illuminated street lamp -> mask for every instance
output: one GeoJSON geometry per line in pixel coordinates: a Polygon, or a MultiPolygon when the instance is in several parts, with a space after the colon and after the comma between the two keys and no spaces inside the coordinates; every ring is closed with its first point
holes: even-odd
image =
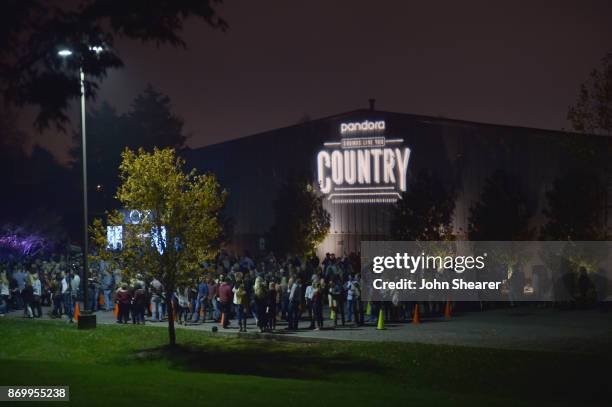
{"type": "MultiPolygon", "coordinates": [[[[82,61],[79,68],[80,94],[82,146],[82,168],[83,190],[83,271],[84,289],[83,296],[85,313],[79,319],[79,328],[90,328],[95,327],[96,322],[96,318],[93,310],[89,310],[89,300],[88,295],[89,287],[88,278],[89,274],[88,253],[88,208],[87,185],[87,170],[86,137],[85,79],[82,61]]],[[[63,48],[58,51],[58,55],[64,59],[73,55],[73,51],[67,48],[63,48]]],[[[103,47],[99,46],[90,46],[89,50],[98,54],[103,51],[103,47]]]]}

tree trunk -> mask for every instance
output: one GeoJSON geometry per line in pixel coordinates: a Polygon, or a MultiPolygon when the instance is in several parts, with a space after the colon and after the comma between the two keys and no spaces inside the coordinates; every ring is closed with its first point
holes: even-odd
{"type": "Polygon", "coordinates": [[[167,297],[166,301],[168,316],[168,323],[169,345],[171,347],[175,347],[176,343],[176,338],[174,322],[174,312],[172,298],[172,294],[165,293],[167,297]]]}

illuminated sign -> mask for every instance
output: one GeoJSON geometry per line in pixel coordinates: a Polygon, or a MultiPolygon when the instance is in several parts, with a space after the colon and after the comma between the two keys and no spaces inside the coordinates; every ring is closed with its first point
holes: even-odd
{"type": "Polygon", "coordinates": [[[340,128],[340,133],[342,134],[356,132],[364,132],[381,131],[385,130],[385,121],[382,120],[378,121],[372,121],[366,120],[362,122],[341,123],[340,128]]]}
{"type": "Polygon", "coordinates": [[[385,121],[366,121],[359,123],[343,123],[340,127],[340,133],[363,131],[368,133],[360,137],[343,137],[338,141],[324,143],[325,149],[318,152],[317,159],[317,178],[320,192],[328,198],[333,203],[393,203],[401,198],[401,193],[407,190],[407,170],[411,152],[409,148],[403,146],[403,139],[397,138],[388,138],[383,135],[370,135],[385,128],[385,121]]]}
{"type": "Polygon", "coordinates": [[[120,250],[122,247],[123,228],[120,224],[115,226],[107,226],[107,248],[111,250],[120,250]]]}

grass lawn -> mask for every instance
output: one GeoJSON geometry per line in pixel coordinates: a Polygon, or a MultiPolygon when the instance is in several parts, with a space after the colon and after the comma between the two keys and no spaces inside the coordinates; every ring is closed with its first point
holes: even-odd
{"type": "Polygon", "coordinates": [[[90,406],[225,405],[261,406],[374,405],[536,405],[585,405],[591,403],[610,405],[612,398],[610,379],[612,357],[611,353],[569,354],[500,350],[405,343],[325,342],[321,343],[297,343],[282,341],[231,338],[189,330],[177,330],[178,350],[171,352],[166,349],[167,330],[159,327],[127,326],[101,326],[91,331],[80,331],[73,325],[55,321],[37,321],[2,319],[0,323],[0,385],[70,385],[71,403],[90,406]]]}

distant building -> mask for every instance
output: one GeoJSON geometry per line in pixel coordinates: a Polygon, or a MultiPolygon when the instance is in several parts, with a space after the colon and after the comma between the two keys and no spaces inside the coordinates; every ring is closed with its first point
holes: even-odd
{"type": "MultiPolygon", "coordinates": [[[[268,250],[266,236],[274,220],[273,205],[278,189],[292,175],[310,175],[324,198],[324,207],[331,213],[331,226],[329,234],[319,249],[320,253],[331,252],[342,254],[359,250],[361,240],[388,239],[391,206],[409,186],[411,176],[426,168],[432,171],[442,180],[455,188],[457,196],[454,218],[454,228],[459,237],[465,237],[468,227],[469,208],[478,200],[486,179],[496,170],[501,168],[520,177],[534,216],[532,220],[535,227],[542,224],[546,192],[569,159],[565,142],[570,137],[600,137],[601,143],[609,143],[611,139],[600,136],[569,135],[562,132],[472,122],[364,109],[331,116],[184,152],[189,168],[215,172],[222,186],[230,190],[225,212],[233,221],[232,249],[239,251],[246,249],[255,252],[268,250]]],[[[612,227],[612,182],[602,203],[602,221],[612,227]]]]}

